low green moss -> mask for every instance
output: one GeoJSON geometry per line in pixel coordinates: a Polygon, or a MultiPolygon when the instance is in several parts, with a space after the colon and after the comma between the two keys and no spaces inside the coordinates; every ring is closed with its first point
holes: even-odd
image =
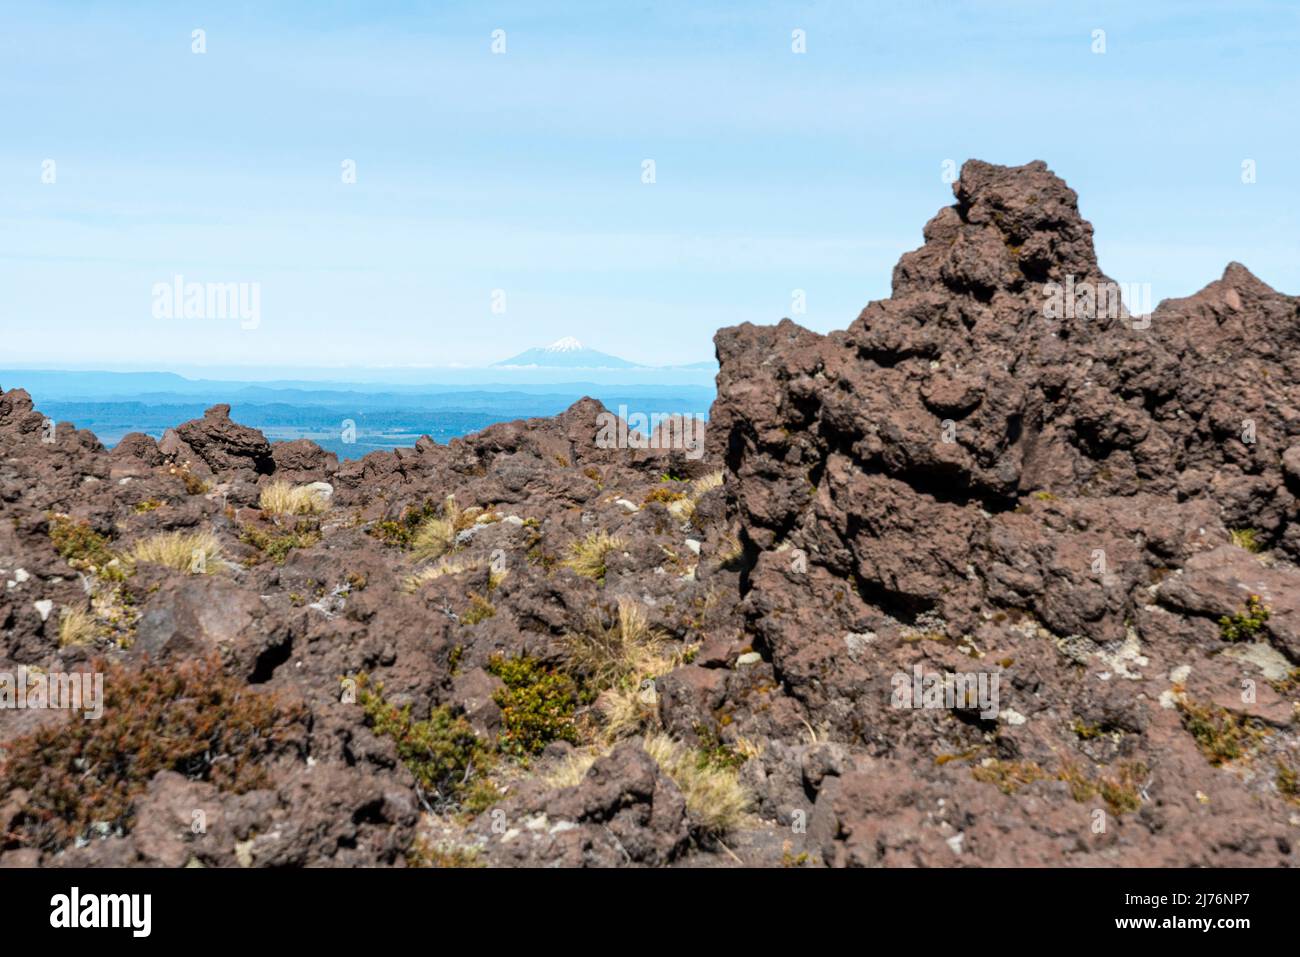
{"type": "Polygon", "coordinates": [[[1266,734],[1257,721],[1235,715],[1222,708],[1197,703],[1184,698],[1176,702],[1185,728],[1194,737],[1200,749],[1210,763],[1218,766],[1241,757],[1266,734]]]}
{"type": "Polygon", "coordinates": [[[1036,781],[1043,780],[1047,776],[1040,766],[1033,762],[993,759],[987,763],[981,764],[972,769],[972,776],[979,781],[996,785],[1002,793],[1010,795],[1036,781]]]}
{"type": "Polygon", "coordinates": [[[715,731],[703,724],[696,724],[694,730],[699,741],[698,755],[701,765],[726,770],[737,770],[748,760],[747,756],[737,751],[722,741],[715,731]]]}
{"type": "Polygon", "coordinates": [[[1276,785],[1280,794],[1286,799],[1292,803],[1300,804],[1300,776],[1295,768],[1289,765],[1284,758],[1280,757],[1275,761],[1276,773],[1276,785]]]}

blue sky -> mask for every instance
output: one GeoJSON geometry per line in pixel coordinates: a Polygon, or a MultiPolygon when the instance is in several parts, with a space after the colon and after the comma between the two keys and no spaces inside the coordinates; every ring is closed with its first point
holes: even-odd
{"type": "Polygon", "coordinates": [[[246,368],[250,375],[302,368],[482,364],[572,334],[596,349],[655,364],[709,359],[715,329],[740,322],[772,323],[791,313],[792,290],[806,290],[807,313],[793,318],[819,331],[845,327],[868,301],[888,295],[892,266],[952,193],[941,177],[943,160],[1046,161],[1080,193],[1084,215],[1094,223],[1102,266],[1118,282],[1150,282],[1155,299],[1192,294],[1237,259],[1282,291],[1299,292],[1298,6],[1279,2],[1205,2],[614,3],[3,3],[0,36],[0,365],[188,370],[246,368]],[[153,318],[151,289],[179,273],[188,281],[260,283],[261,323],[153,318]],[[806,30],[807,53],[791,52],[791,30],[806,30]],[[206,30],[206,54],[191,52],[193,29],[206,30]],[[1257,182],[1241,183],[1242,160],[1256,161],[1257,182]],[[356,161],[357,183],[342,183],[341,162],[356,161]],[[656,183],[642,184],[642,160],[655,160],[656,183]],[[492,31],[505,30],[506,53],[492,54],[492,31]],[[1092,53],[1094,29],[1106,30],[1106,53],[1092,53]],[[492,290],[505,290],[505,313],[492,312],[492,290]],[[41,182],[44,160],[56,161],[56,182],[41,182]]]}

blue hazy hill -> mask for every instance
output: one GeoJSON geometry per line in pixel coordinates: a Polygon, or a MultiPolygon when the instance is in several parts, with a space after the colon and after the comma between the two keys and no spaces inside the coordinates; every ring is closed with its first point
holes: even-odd
{"type": "Polygon", "coordinates": [[[0,370],[0,387],[27,389],[40,411],[55,420],[91,430],[109,447],[131,432],[143,432],[159,439],[166,429],[199,416],[212,404],[229,403],[233,420],[263,431],[271,440],[310,439],[348,460],[376,450],[412,445],[422,434],[442,443],[503,421],[558,414],[583,396],[592,396],[614,411],[625,405],[630,412],[707,415],[714,396],[711,369],[703,368],[680,375],[681,382],[606,381],[548,382],[506,381],[476,383],[356,383],[296,380],[267,382],[191,379],[173,373],[27,370],[0,370]],[[345,443],[342,438],[350,424],[356,442],[345,443]]]}

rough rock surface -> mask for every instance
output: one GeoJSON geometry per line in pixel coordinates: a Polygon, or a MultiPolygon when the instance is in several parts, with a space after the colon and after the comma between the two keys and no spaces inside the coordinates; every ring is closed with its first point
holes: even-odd
{"type": "MultiPolygon", "coordinates": [[[[722,329],[716,339],[721,371],[703,459],[678,449],[602,448],[603,407],[586,398],[557,417],[501,424],[443,446],[430,441],[344,463],[309,442],[271,443],[218,407],[155,440],[132,434],[109,452],[90,433],[45,420],[20,388],[0,393],[0,674],[113,668],[116,676],[211,659],[243,692],[304,708],[309,719],[249,786],[230,787],[216,767],[181,762],[137,783],[128,812],[64,840],[33,840],[40,795],[0,782],[0,865],[287,866],[415,863],[594,866],[1296,864],[1299,827],[1300,532],[1295,517],[1300,484],[1300,300],[1274,292],[1237,263],[1194,297],[1162,302],[1149,318],[1106,307],[1107,285],[1074,193],[1040,162],[1012,169],[971,161],[954,187],[957,202],[926,224],[924,245],[899,261],[891,298],[870,304],[846,330],[821,337],[792,323],[722,329]],[[484,748],[447,788],[478,781],[489,796],[450,798],[420,779],[420,760],[356,700],[358,683],[419,720],[435,710],[462,720],[484,748]],[[519,712],[499,665],[517,658],[573,683],[567,730],[521,755],[508,735],[519,712]],[[575,635],[609,637],[625,616],[650,628],[657,657],[617,693],[577,667],[575,635]],[[141,541],[208,531],[220,550],[199,567],[130,558],[141,541]],[[997,696],[918,707],[899,694],[937,675],[968,675],[997,696]],[[320,512],[273,515],[261,495],[278,481],[317,490],[320,512]],[[402,533],[445,515],[449,495],[456,505],[442,556],[414,551],[402,533]],[[573,561],[575,545],[601,533],[612,537],[597,572],[573,561]],[[714,813],[732,798],[747,806],[724,821],[714,813]],[[67,622],[75,611],[92,624],[79,635],[67,622]]],[[[79,716],[0,709],[0,748],[20,750],[42,729],[79,716]]]]}
{"type": "Polygon", "coordinates": [[[815,809],[834,820],[822,849],[827,863],[1293,862],[1297,819],[1291,773],[1295,760],[1295,682],[1254,664],[1273,655],[1230,656],[1219,620],[1246,612],[1251,593],[1271,612],[1253,638],[1293,667],[1300,659],[1294,636],[1297,483],[1286,465],[1300,443],[1300,386],[1295,377],[1300,321],[1297,299],[1275,293],[1238,264],[1191,299],[1163,301],[1149,318],[1097,306],[1097,291],[1117,288],[1101,273],[1074,193],[1040,162],[1009,169],[971,161],[954,187],[957,202],[926,224],[924,244],[895,268],[893,297],[869,305],[847,330],[822,337],[792,324],[724,329],[716,337],[722,370],[710,430],[726,457],[728,502],[738,515],[747,561],[741,587],[747,631],[820,737],[849,743],[888,763],[846,773],[815,809]],[[1269,677],[1285,692],[1280,725],[1250,758],[1215,769],[1200,755],[1187,708],[1224,694],[1236,712],[1255,713],[1270,694],[1269,677]],[[1002,713],[997,718],[892,708],[890,676],[920,662],[927,671],[998,673],[1002,713]],[[1121,763],[1136,775],[1139,806],[1094,835],[1086,816],[1105,801],[1073,801],[1062,776],[1118,777],[1121,763]],[[1067,308],[1053,308],[1051,286],[1088,291],[1067,308]],[[989,778],[1015,792],[1005,797],[975,778],[989,778]],[[943,846],[960,833],[960,855],[943,846]]]}

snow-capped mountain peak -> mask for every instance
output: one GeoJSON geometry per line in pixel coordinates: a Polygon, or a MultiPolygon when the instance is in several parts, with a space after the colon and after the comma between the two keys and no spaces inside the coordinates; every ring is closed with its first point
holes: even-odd
{"type": "Polygon", "coordinates": [[[494,363],[495,366],[516,366],[546,368],[635,368],[635,363],[585,347],[580,341],[573,337],[564,337],[544,347],[535,347],[502,362],[494,363]]]}
{"type": "Polygon", "coordinates": [[[580,351],[584,348],[581,342],[577,339],[570,336],[566,336],[545,347],[545,352],[571,352],[580,351]]]}

